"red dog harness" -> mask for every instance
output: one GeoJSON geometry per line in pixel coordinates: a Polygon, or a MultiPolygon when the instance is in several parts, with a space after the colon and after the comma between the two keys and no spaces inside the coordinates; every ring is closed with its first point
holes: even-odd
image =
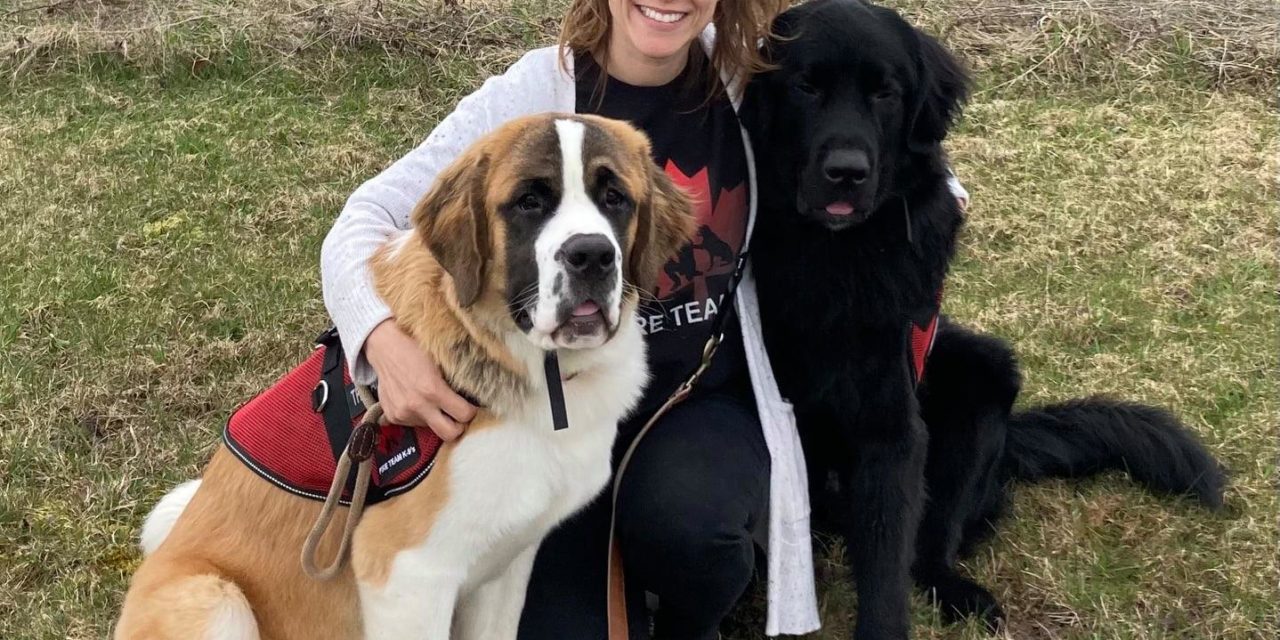
{"type": "Polygon", "coordinates": [[[912,372],[914,376],[913,382],[917,385],[923,380],[927,358],[933,347],[937,332],[942,298],[942,290],[937,293],[937,304],[923,317],[910,320],[908,326],[911,355],[912,372]]]}
{"type": "MultiPolygon", "coordinates": [[[[320,337],[320,344],[306,360],[262,393],[237,409],[228,420],[224,433],[224,441],[233,454],[259,475],[288,492],[311,499],[324,500],[337,468],[337,462],[365,409],[354,390],[336,334],[330,331],[320,337]]],[[[442,440],[431,431],[393,425],[382,425],[379,429],[366,504],[372,504],[408,490],[420,483],[431,470],[442,440]]],[[[355,478],[354,468],[340,501],[348,505],[355,478]]]]}

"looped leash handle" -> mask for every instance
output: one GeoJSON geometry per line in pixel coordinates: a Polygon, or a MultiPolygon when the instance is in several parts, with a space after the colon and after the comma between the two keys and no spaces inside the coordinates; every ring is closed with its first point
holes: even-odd
{"type": "Polygon", "coordinates": [[[342,570],[348,557],[352,538],[363,511],[371,475],[372,457],[378,439],[378,425],[383,413],[369,388],[360,384],[356,389],[367,409],[361,422],[352,433],[347,446],[339,458],[331,485],[320,513],[304,543],[301,555],[302,568],[308,577],[318,581],[329,581],[342,570]],[[356,478],[338,549],[332,563],[325,567],[320,567],[317,563],[316,554],[320,543],[331,524],[350,471],[353,460],[357,465],[356,478]]]}

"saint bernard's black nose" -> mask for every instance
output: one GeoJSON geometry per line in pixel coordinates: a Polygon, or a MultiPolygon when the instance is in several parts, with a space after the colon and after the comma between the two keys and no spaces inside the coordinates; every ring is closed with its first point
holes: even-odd
{"type": "Polygon", "coordinates": [[[558,256],[565,265],[570,274],[588,277],[598,277],[611,273],[616,265],[616,255],[613,244],[604,234],[580,234],[570,237],[562,245],[558,256]]]}

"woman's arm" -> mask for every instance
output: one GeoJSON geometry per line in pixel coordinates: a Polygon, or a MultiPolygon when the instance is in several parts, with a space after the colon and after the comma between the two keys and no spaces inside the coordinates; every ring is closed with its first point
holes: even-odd
{"type": "Polygon", "coordinates": [[[393,233],[409,228],[409,215],[442,170],[478,138],[509,118],[550,108],[553,64],[547,64],[547,51],[541,50],[528,54],[500,76],[491,77],[479,89],[461,101],[418,147],[354,191],[322,245],[321,270],[325,305],[341,337],[353,379],[368,384],[380,377],[380,390],[392,392],[383,404],[388,419],[398,423],[433,427],[444,438],[458,428],[439,416],[441,409],[463,422],[469,420],[475,409],[446,387],[435,365],[391,320],[391,311],[377,295],[368,266],[370,257],[393,233]]]}
{"type": "Polygon", "coordinates": [[[375,251],[395,232],[410,228],[409,216],[414,206],[427,192],[438,174],[472,142],[490,129],[485,102],[492,98],[500,77],[495,77],[459,103],[456,109],[439,124],[421,145],[363,184],[350,196],[336,222],[326,237],[321,252],[321,268],[325,304],[340,334],[354,380],[361,383],[370,383],[376,377],[363,356],[365,341],[374,328],[391,317],[391,311],[376,293],[368,263],[375,251]]]}
{"type": "Polygon", "coordinates": [[[970,196],[968,192],[963,186],[950,168],[948,168],[950,175],[947,182],[949,188],[952,194],[959,203],[962,210],[967,209],[970,200],[970,196]]]}

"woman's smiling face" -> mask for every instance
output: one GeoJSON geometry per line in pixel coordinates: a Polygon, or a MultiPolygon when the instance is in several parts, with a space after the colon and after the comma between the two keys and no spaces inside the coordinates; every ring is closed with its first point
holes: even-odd
{"type": "Polygon", "coordinates": [[[609,0],[611,23],[609,54],[611,61],[623,59],[654,65],[664,65],[678,59],[681,64],[689,46],[712,20],[718,0],[609,0]]]}

